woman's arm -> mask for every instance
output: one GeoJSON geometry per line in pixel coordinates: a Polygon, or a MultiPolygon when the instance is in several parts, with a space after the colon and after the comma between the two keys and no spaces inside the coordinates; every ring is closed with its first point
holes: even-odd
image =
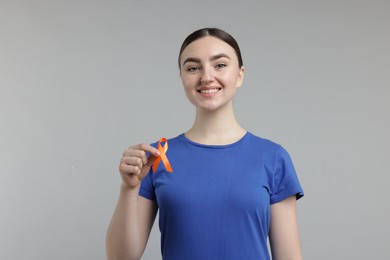
{"type": "Polygon", "coordinates": [[[112,260],[117,260],[124,259],[128,260],[133,259],[140,259],[146,246],[148,238],[156,216],[157,211],[157,207],[155,202],[144,198],[138,195],[138,189],[134,190],[129,190],[121,186],[120,194],[117,205],[108,229],[106,237],[106,247],[107,259],[112,260]]]}
{"type": "Polygon", "coordinates": [[[274,260],[302,260],[302,254],[301,250],[299,234],[297,217],[296,210],[296,196],[292,196],[280,202],[271,205],[270,239],[270,243],[272,256],[274,260]]]}
{"type": "Polygon", "coordinates": [[[146,246],[147,241],[157,213],[157,203],[139,196],[140,185],[141,181],[147,174],[156,157],[160,155],[157,149],[146,144],[140,144],[128,148],[123,154],[120,164],[119,169],[121,175],[122,181],[118,202],[106,234],[106,247],[107,259],[114,260],[126,259],[127,260],[140,259],[146,246]],[[151,154],[148,158],[146,154],[147,152],[151,154]]]}

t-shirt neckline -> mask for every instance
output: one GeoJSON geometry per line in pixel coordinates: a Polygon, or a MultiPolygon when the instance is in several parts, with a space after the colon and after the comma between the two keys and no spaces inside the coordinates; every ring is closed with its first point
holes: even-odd
{"type": "Polygon", "coordinates": [[[233,147],[240,144],[241,143],[250,135],[250,133],[249,131],[245,131],[247,132],[238,140],[232,143],[228,144],[217,145],[205,144],[200,143],[193,141],[189,139],[185,136],[185,133],[180,134],[179,137],[181,140],[192,145],[200,147],[207,148],[221,149],[233,147]]]}

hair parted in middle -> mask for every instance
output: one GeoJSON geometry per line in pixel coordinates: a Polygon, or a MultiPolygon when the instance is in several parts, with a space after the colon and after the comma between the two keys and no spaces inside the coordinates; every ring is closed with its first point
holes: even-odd
{"type": "Polygon", "coordinates": [[[181,69],[180,59],[183,52],[186,47],[190,44],[196,40],[209,36],[215,37],[223,41],[231,46],[235,51],[238,59],[238,63],[239,67],[243,67],[243,62],[240,49],[238,44],[234,37],[222,29],[209,27],[204,27],[206,28],[199,29],[195,31],[186,37],[186,38],[183,42],[179,52],[178,61],[179,69],[181,69]]]}

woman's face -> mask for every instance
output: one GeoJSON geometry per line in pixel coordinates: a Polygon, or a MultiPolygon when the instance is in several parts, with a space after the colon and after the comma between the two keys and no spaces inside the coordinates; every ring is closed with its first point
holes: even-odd
{"type": "Polygon", "coordinates": [[[180,73],[185,92],[190,102],[198,108],[208,111],[213,111],[230,105],[238,87],[242,85],[244,74],[244,68],[238,66],[238,59],[235,51],[230,45],[215,37],[207,36],[193,42],[186,47],[182,53],[180,59],[181,68],[180,73]]]}

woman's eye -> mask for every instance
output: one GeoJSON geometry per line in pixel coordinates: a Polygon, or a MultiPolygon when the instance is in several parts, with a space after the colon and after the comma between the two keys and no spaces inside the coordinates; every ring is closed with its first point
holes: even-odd
{"type": "Polygon", "coordinates": [[[226,64],[217,64],[217,66],[215,66],[219,69],[226,67],[226,64]]]}
{"type": "Polygon", "coordinates": [[[198,67],[193,66],[186,69],[188,70],[186,71],[193,72],[199,69],[198,67]]]}

